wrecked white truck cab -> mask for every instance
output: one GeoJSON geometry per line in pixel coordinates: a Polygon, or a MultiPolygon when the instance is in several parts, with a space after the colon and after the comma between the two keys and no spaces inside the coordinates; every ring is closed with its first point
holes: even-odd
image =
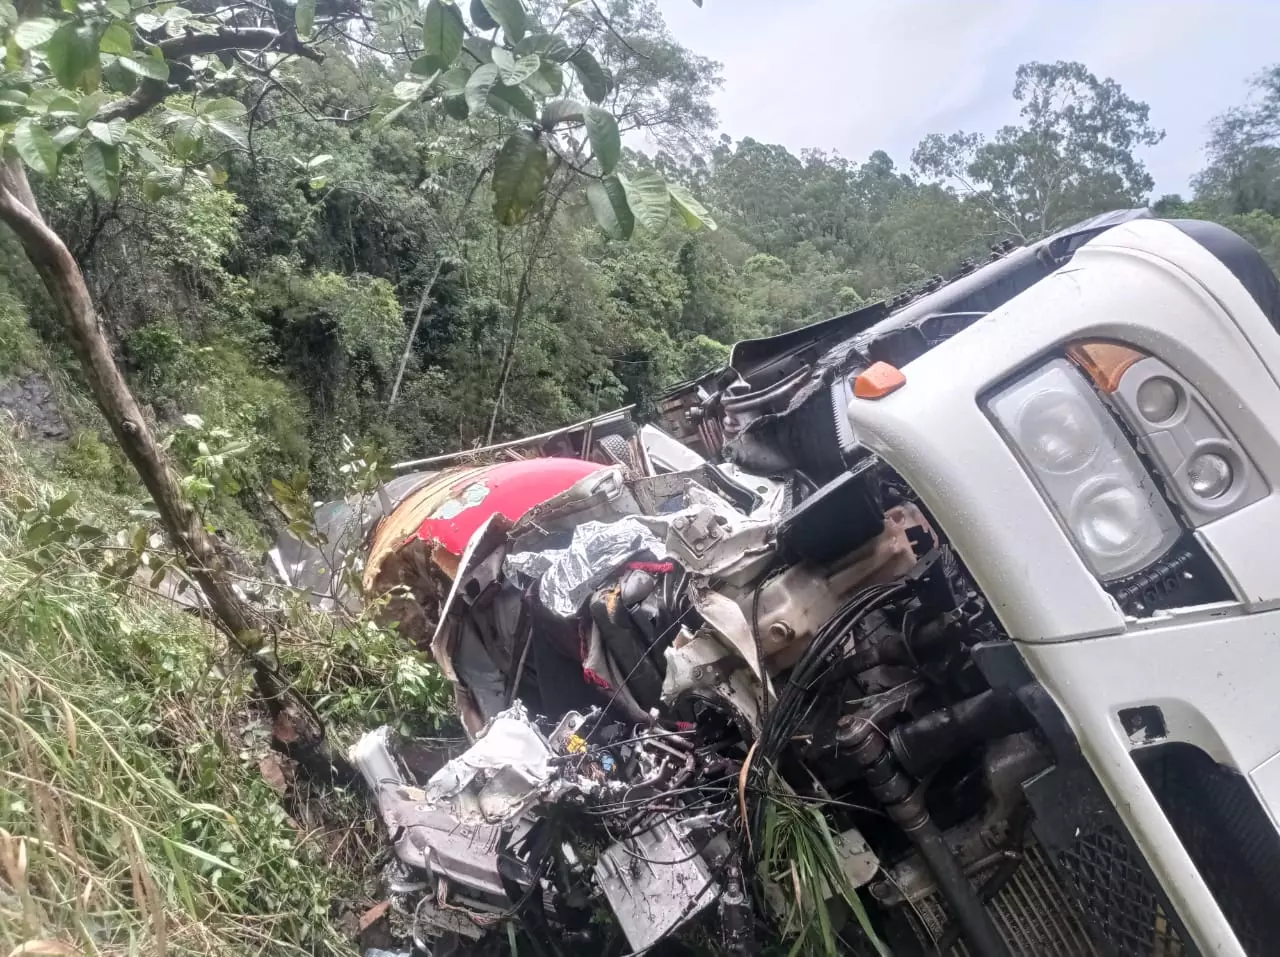
{"type": "MultiPolygon", "coordinates": [[[[1275,280],[1244,245],[1214,229],[1142,219],[1114,227],[1076,251],[1071,263],[904,368],[907,385],[878,401],[852,400],[848,410],[857,441],[892,466],[917,493],[962,559],[1033,674],[1048,692],[1133,841],[1127,852],[1143,856],[1194,945],[1204,954],[1267,953],[1275,905],[1272,891],[1260,889],[1280,867],[1280,703],[1273,681],[1280,668],[1280,565],[1271,554],[1280,525],[1280,357],[1275,280]]],[[[1125,900],[1089,902],[1118,930],[1125,900]]],[[[1125,888],[1080,877],[1086,897],[1124,892],[1125,888]]],[[[1076,845],[1093,838],[1087,829],[1069,836],[1076,845]]],[[[1068,845],[1060,853],[1069,862],[1081,853],[1068,845]]]]}
{"type": "Polygon", "coordinates": [[[997,246],[989,261],[849,315],[735,348],[727,368],[675,389],[659,403],[658,433],[615,423],[571,448],[602,467],[522,514],[493,515],[452,565],[448,598],[421,610],[437,658],[454,680],[475,745],[428,779],[415,779],[387,731],[368,736],[352,753],[374,791],[398,851],[389,886],[420,950],[496,954],[516,936],[536,954],[636,954],[656,947],[753,955],[821,909],[841,949],[853,954],[1118,955],[1270,954],[1280,936],[1280,815],[1280,565],[1268,555],[1280,513],[1280,286],[1254,249],[1223,228],[1129,212],[1100,217],[1028,247],[997,246]],[[826,864],[807,882],[777,822],[796,807],[820,820],[826,864]]]}

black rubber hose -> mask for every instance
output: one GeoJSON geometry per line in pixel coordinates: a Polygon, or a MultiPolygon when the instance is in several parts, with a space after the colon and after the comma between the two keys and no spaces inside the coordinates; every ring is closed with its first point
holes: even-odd
{"type": "Polygon", "coordinates": [[[1012,957],[1010,952],[987,912],[980,897],[952,852],[926,806],[923,793],[902,770],[874,722],[854,717],[838,735],[854,762],[862,769],[863,777],[871,791],[919,852],[974,951],[984,957],[1012,957]]]}
{"type": "Polygon", "coordinates": [[[962,867],[947,845],[941,831],[930,818],[907,834],[924,859],[953,912],[957,923],[975,952],[986,957],[1011,957],[1009,949],[991,919],[979,895],[966,876],[962,867]]]}
{"type": "Polygon", "coordinates": [[[1033,727],[1032,718],[1012,691],[1005,689],[992,689],[932,712],[894,729],[890,737],[892,749],[898,760],[910,774],[921,777],[945,761],[983,741],[1006,736],[1033,727]]]}

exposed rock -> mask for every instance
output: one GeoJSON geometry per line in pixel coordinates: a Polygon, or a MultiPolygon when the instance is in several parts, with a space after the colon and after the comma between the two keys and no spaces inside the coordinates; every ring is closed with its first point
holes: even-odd
{"type": "Polygon", "coordinates": [[[26,373],[16,378],[0,382],[0,410],[4,410],[35,439],[51,442],[67,441],[71,436],[71,428],[60,410],[52,387],[45,377],[36,373],[26,373]]]}

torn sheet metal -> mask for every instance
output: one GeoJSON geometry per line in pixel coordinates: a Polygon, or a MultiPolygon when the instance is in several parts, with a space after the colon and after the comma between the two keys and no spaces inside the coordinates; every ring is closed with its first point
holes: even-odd
{"type": "Polygon", "coordinates": [[[705,863],[688,840],[671,821],[644,829],[631,839],[616,843],[605,850],[596,865],[595,875],[633,951],[641,951],[654,945],[693,917],[716,898],[718,890],[705,863]]]}
{"type": "Polygon", "coordinates": [[[509,821],[520,814],[539,798],[539,792],[549,783],[551,772],[548,761],[552,753],[541,733],[532,725],[522,705],[517,702],[512,708],[499,714],[471,748],[436,772],[423,790],[426,803],[447,807],[454,818],[465,824],[497,824],[509,821]]]}
{"type": "Polygon", "coordinates": [[[759,730],[758,684],[740,658],[717,638],[709,634],[691,636],[686,632],[665,652],[666,672],[662,686],[661,701],[673,705],[686,694],[698,692],[717,698],[731,709],[750,729],[759,730]]]}
{"type": "Polygon", "coordinates": [[[761,655],[757,647],[744,611],[735,601],[712,589],[704,583],[697,583],[688,590],[694,606],[713,630],[742,660],[769,694],[768,675],[762,669],[761,655]]]}

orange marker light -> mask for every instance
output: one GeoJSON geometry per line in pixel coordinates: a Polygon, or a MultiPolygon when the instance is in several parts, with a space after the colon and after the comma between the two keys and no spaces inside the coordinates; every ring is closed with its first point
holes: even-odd
{"type": "Polygon", "coordinates": [[[906,377],[899,369],[883,361],[877,361],[856,377],[854,383],[854,396],[863,399],[879,399],[897,390],[906,384],[906,377]]]}
{"type": "Polygon", "coordinates": [[[1066,350],[1068,357],[1084,371],[1104,393],[1110,394],[1115,392],[1125,371],[1147,356],[1127,346],[1109,342],[1087,341],[1070,344],[1066,350]]]}

